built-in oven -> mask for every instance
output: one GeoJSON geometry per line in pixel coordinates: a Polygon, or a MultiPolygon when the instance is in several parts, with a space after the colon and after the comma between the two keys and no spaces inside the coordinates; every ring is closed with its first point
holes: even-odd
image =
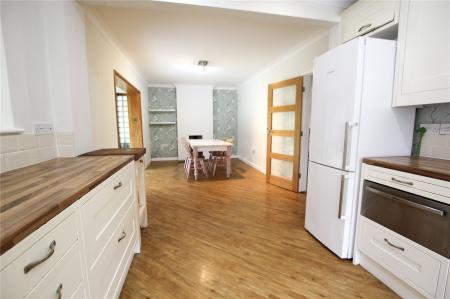
{"type": "Polygon", "coordinates": [[[365,180],[363,185],[361,211],[361,215],[437,253],[450,259],[450,205],[440,202],[431,199],[365,180]]]}

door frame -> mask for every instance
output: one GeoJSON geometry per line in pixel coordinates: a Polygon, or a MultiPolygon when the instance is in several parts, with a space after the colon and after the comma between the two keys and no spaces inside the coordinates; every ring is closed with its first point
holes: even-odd
{"type": "MultiPolygon", "coordinates": [[[[131,130],[130,105],[130,101],[135,101],[139,103],[139,108],[140,130],[140,135],[138,138],[142,148],[144,147],[143,136],[143,129],[142,122],[143,118],[142,116],[141,97],[141,93],[139,89],[138,89],[126,79],[116,70],[114,68],[113,72],[114,92],[114,105],[116,113],[116,119],[117,137],[118,147],[120,147],[120,139],[118,121],[117,98],[118,93],[116,91],[117,82],[117,78],[119,78],[127,84],[127,93],[126,91],[127,97],[128,106],[129,120],[129,126],[131,130]],[[130,92],[128,91],[128,87],[133,90],[130,92]]],[[[130,130],[130,141],[131,145],[133,145],[131,141],[136,139],[132,139],[132,133],[130,130]]]]}
{"type": "Polygon", "coordinates": [[[266,182],[270,183],[295,192],[298,192],[300,172],[299,174],[300,164],[301,122],[302,114],[303,76],[297,77],[270,84],[268,86],[268,102],[267,125],[267,139],[266,162],[266,182]],[[296,99],[295,104],[280,106],[273,106],[273,90],[276,89],[286,87],[292,85],[296,85],[296,99]],[[274,112],[288,112],[293,110],[295,113],[295,126],[294,130],[272,130],[272,116],[274,112]],[[272,146],[272,136],[294,137],[294,152],[293,156],[271,152],[272,146]],[[292,180],[285,179],[271,174],[271,162],[272,158],[280,160],[289,161],[293,163],[293,169],[292,180]]]}

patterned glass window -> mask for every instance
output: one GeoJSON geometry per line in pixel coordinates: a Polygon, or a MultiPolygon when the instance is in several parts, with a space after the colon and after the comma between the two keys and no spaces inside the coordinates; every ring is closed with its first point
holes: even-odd
{"type": "Polygon", "coordinates": [[[118,94],[117,97],[116,104],[117,102],[117,114],[120,148],[130,148],[130,132],[128,114],[128,103],[127,96],[123,94],[122,95],[118,94]]]}

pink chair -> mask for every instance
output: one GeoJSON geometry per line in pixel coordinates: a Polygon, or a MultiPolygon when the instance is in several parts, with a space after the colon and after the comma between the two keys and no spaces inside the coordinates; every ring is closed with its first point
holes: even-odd
{"type": "MultiPolygon", "coordinates": [[[[182,138],[181,140],[183,145],[185,148],[187,156],[185,160],[184,167],[186,176],[189,180],[190,171],[195,169],[194,168],[194,160],[193,151],[186,139],[187,138],[182,138]]],[[[205,165],[204,161],[204,157],[202,153],[198,153],[197,163],[197,169],[201,170],[206,177],[208,177],[208,172],[205,165]]]]}
{"type": "MultiPolygon", "coordinates": [[[[208,170],[214,177],[218,164],[220,164],[225,167],[226,167],[227,159],[227,153],[224,151],[211,151],[208,163],[208,170]]],[[[225,141],[234,144],[234,140],[233,138],[229,138],[224,140],[225,141]]]]}

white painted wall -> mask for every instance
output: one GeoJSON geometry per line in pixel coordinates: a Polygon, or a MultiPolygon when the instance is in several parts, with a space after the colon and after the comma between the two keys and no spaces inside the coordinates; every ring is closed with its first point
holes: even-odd
{"type": "Polygon", "coordinates": [[[0,132],[5,132],[14,128],[15,126],[14,119],[11,106],[11,101],[8,76],[3,37],[3,31],[1,27],[1,20],[0,22],[0,57],[1,55],[0,68],[1,68],[0,73],[1,86],[0,93],[0,132]]]}
{"type": "Polygon", "coordinates": [[[268,84],[287,79],[311,72],[313,65],[313,59],[328,50],[329,42],[328,31],[316,36],[295,51],[282,58],[265,70],[246,81],[239,87],[238,114],[238,156],[245,162],[265,173],[266,161],[266,144],[268,84]]]}
{"type": "Polygon", "coordinates": [[[177,116],[178,146],[178,160],[184,160],[186,156],[183,146],[179,140],[183,137],[188,138],[189,135],[203,135],[203,139],[213,139],[213,85],[200,85],[178,84],[176,86],[177,108],[177,116]]]}
{"type": "Polygon", "coordinates": [[[6,60],[8,65],[8,74],[12,111],[16,126],[24,128],[26,132],[32,132],[32,124],[36,122],[54,123],[55,132],[73,132],[74,142],[74,154],[81,154],[91,149],[91,131],[89,106],[88,83],[86,78],[87,68],[85,44],[85,38],[84,17],[78,3],[74,1],[43,2],[39,1],[13,2],[1,2],[1,18],[4,36],[6,60]]]}
{"type": "Polygon", "coordinates": [[[113,70],[117,71],[141,92],[142,125],[143,129],[144,146],[148,149],[145,157],[146,163],[150,163],[150,140],[148,106],[148,84],[113,40],[103,26],[91,12],[87,11],[86,26],[86,40],[87,54],[90,103],[92,122],[93,148],[97,149],[102,148],[117,148],[118,144],[115,103],[113,70]]]}

